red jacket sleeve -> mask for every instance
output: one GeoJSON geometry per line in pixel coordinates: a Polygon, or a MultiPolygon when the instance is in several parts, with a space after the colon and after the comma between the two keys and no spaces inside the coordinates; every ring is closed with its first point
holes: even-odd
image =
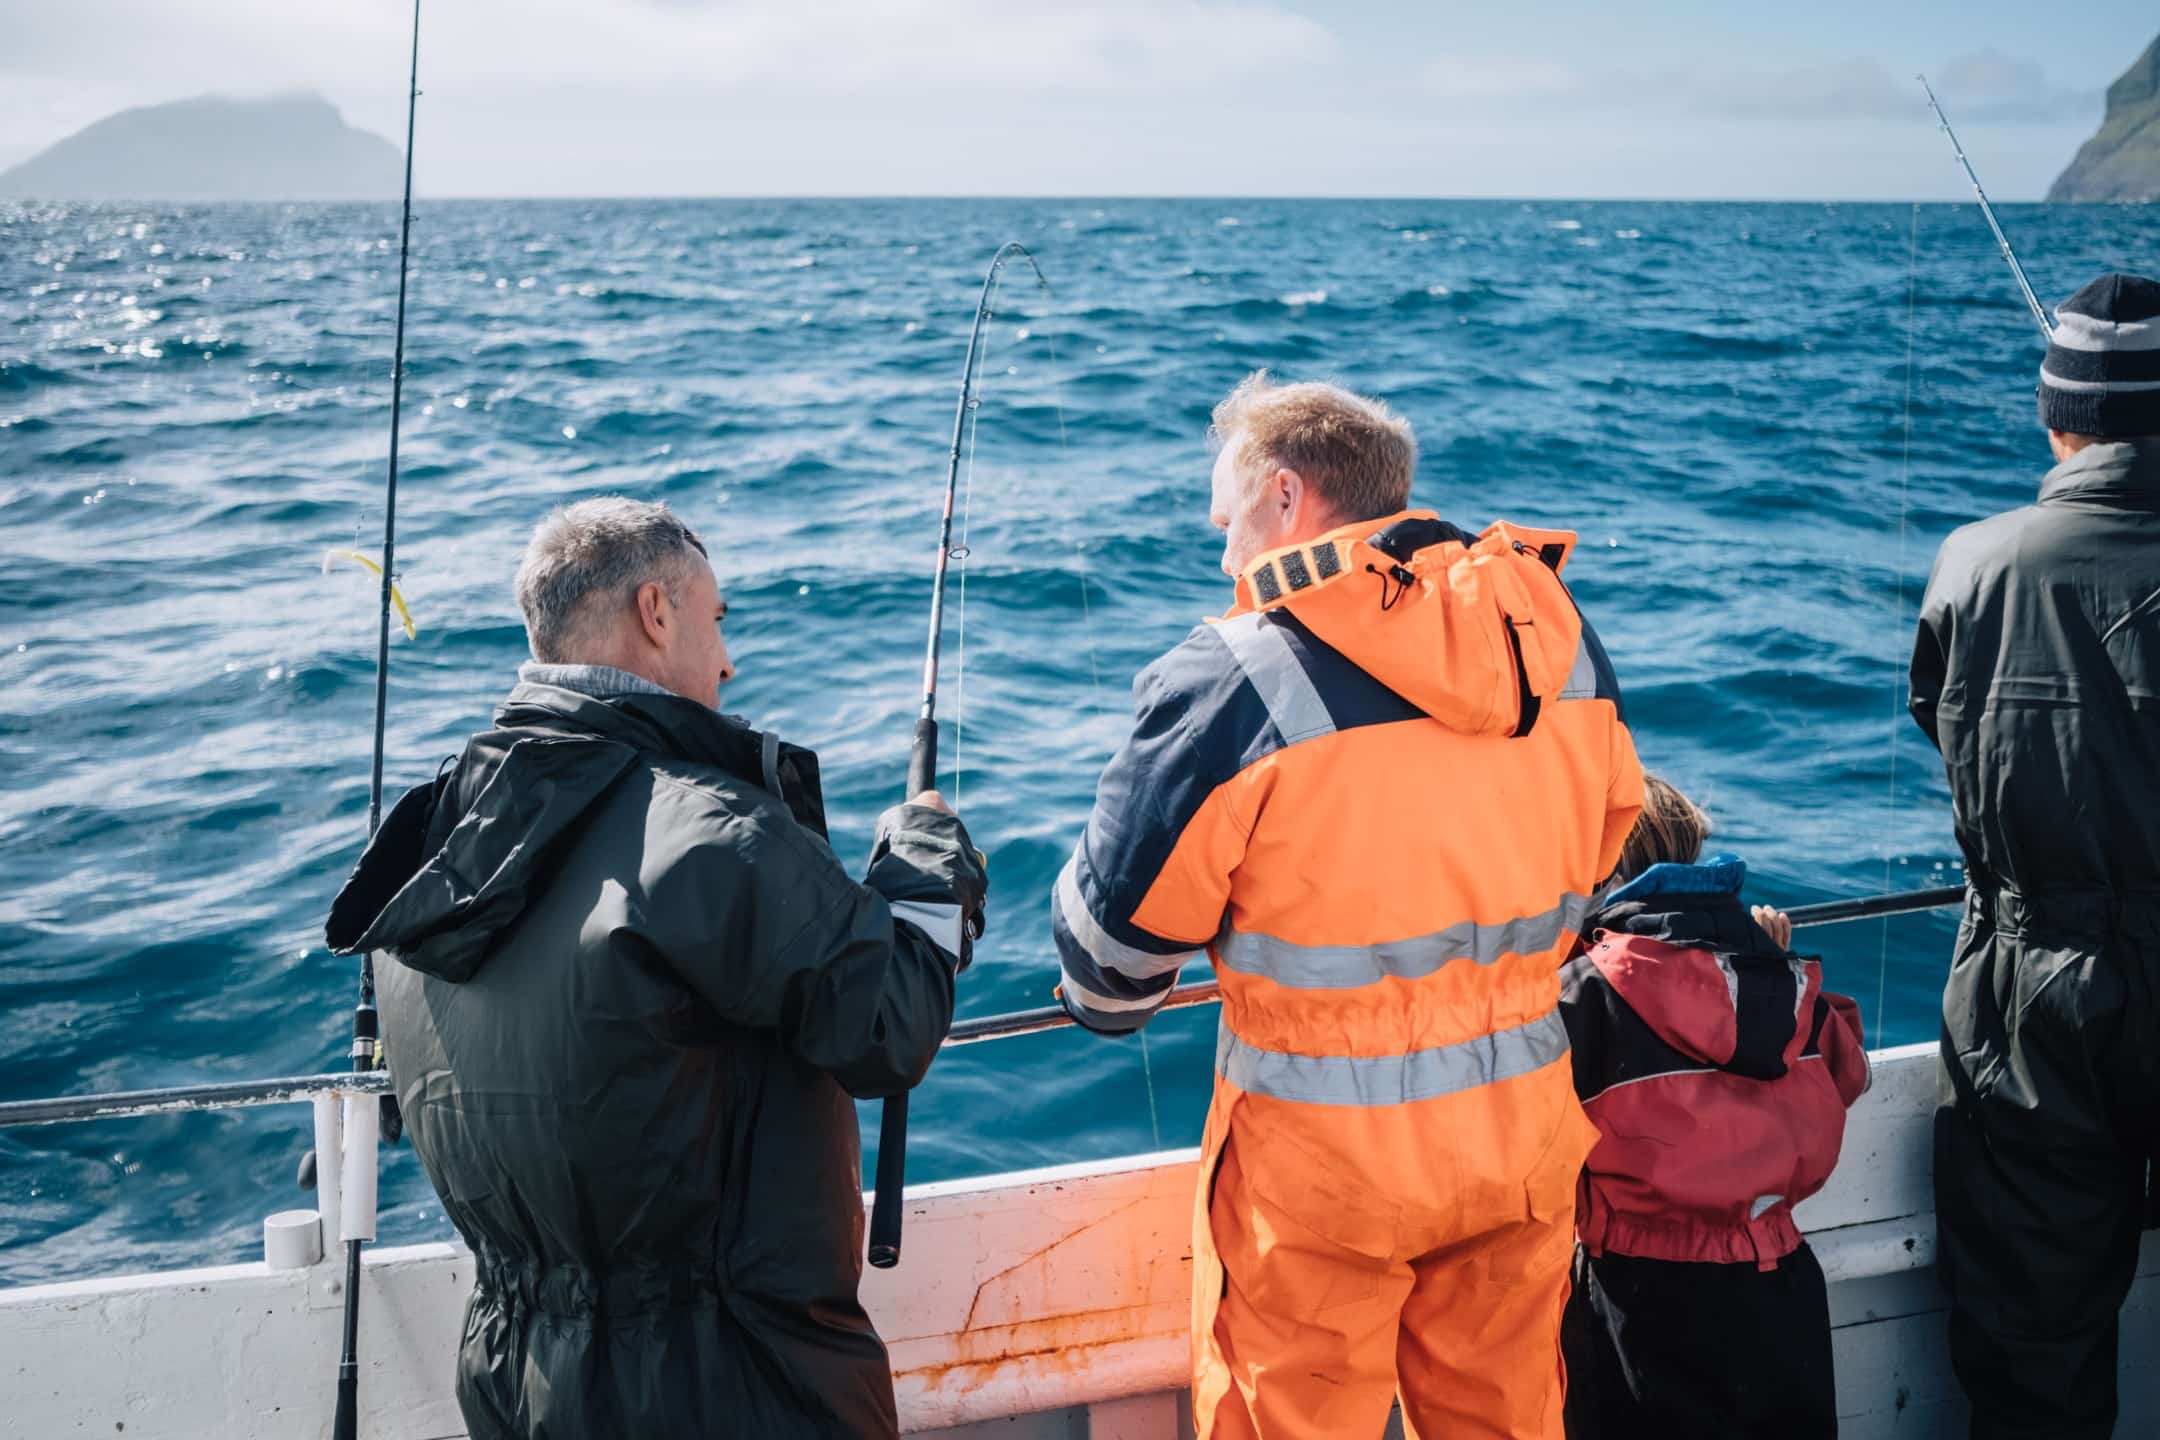
{"type": "Polygon", "coordinates": [[[1822,997],[1831,1008],[1819,1040],[1820,1049],[1840,1096],[1848,1108],[1871,1086],[1871,1069],[1865,1046],[1864,1029],[1858,1004],[1852,997],[1824,990],[1822,997]]]}

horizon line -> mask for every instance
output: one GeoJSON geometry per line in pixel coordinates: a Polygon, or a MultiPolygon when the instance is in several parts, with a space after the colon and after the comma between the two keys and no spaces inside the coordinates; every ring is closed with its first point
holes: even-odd
{"type": "MultiPolygon", "coordinates": [[[[1811,195],[1774,196],[1521,194],[1505,195],[1386,193],[1356,194],[1294,193],[1170,193],[1166,192],[1001,194],[918,192],[802,192],[700,192],[414,195],[414,200],[448,204],[789,202],[1080,203],[1319,203],[1816,205],[1891,205],[1978,206],[1973,198],[1895,196],[1811,195]]],[[[397,193],[380,196],[176,197],[150,194],[123,196],[0,196],[0,204],[99,205],[144,204],[197,205],[366,205],[399,203],[397,193]]],[[[1995,199],[1998,205],[2055,205],[2090,208],[2160,206],[2160,201],[2055,201],[2042,197],[1995,199]]]]}

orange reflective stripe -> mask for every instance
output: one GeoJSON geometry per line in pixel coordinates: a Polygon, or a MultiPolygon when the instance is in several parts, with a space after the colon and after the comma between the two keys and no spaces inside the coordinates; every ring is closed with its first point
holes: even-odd
{"type": "Polygon", "coordinates": [[[1227,928],[1214,947],[1217,960],[1227,968],[1296,989],[1348,989],[1373,984],[1385,978],[1419,979],[1460,958],[1489,966],[1509,956],[1530,956],[1557,949],[1565,935],[1575,934],[1595,904],[1591,896],[1567,894],[1552,908],[1537,915],[1488,924],[1465,921],[1423,936],[1363,946],[1296,944],[1270,935],[1227,928]]]}
{"type": "Polygon", "coordinates": [[[1565,1057],[1570,1049],[1566,1030],[1557,1007],[1530,1022],[1451,1044],[1384,1056],[1316,1056],[1264,1050],[1240,1040],[1225,1022],[1219,1029],[1216,1069],[1225,1082],[1245,1092],[1300,1103],[1368,1107],[1390,1106],[1436,1098],[1528,1074],[1565,1057]]]}

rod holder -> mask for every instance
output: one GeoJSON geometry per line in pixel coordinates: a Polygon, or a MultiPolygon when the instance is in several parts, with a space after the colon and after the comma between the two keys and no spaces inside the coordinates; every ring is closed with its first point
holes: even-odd
{"type": "Polygon", "coordinates": [[[348,1095],[342,1098],[342,1129],[344,1142],[340,1180],[340,1213],[337,1235],[342,1242],[373,1241],[376,1233],[378,1192],[379,1100],[369,1095],[348,1095]]]}
{"type": "Polygon", "coordinates": [[[340,1237],[342,1218],[341,1206],[343,1150],[342,1098],[336,1094],[317,1094],[312,1100],[316,1165],[316,1208],[321,1220],[322,1245],[326,1248],[335,1245],[340,1237]]]}
{"type": "Polygon", "coordinates": [[[324,1252],[324,1232],[321,1217],[314,1209],[296,1209],[272,1213],[264,1219],[264,1262],[271,1270],[298,1270],[312,1267],[322,1259],[324,1252]]]}

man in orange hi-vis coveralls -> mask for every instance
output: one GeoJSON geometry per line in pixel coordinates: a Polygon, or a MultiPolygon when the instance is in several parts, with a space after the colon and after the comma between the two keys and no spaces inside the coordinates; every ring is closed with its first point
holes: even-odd
{"type": "Polygon", "coordinates": [[[1558,1333],[1568,1289],[1577,1176],[1595,1137],[1573,1094],[1557,973],[1641,806],[1642,778],[1606,654],[1559,578],[1575,537],[1499,524],[1475,536],[1407,504],[1416,451],[1409,425],[1381,405],[1327,385],[1275,385],[1259,373],[1216,410],[1213,522],[1227,532],[1224,570],[1237,577],[1235,605],[1141,673],[1134,734],[1104,774],[1084,837],[1056,884],[1053,914],[1065,1006],[1083,1026],[1116,1034],[1146,1023],[1187,961],[1209,954],[1224,1000],[1194,1228],[1194,1409],[1201,1437],[1315,1440],[1381,1435],[1395,1394],[1420,1437],[1561,1437],[1564,1388],[1558,1333]]]}

